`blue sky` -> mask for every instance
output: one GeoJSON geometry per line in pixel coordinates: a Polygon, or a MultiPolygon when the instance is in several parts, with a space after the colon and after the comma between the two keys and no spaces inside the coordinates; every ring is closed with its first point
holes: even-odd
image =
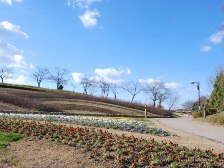
{"type": "MultiPolygon", "coordinates": [[[[169,2],[164,0],[53,0],[0,0],[0,62],[1,66],[6,65],[16,68],[16,72],[13,79],[9,79],[8,82],[15,83],[29,84],[36,85],[31,77],[35,67],[39,66],[53,68],[56,66],[69,69],[71,76],[71,81],[78,82],[80,77],[85,74],[94,77],[98,76],[110,80],[118,81],[133,80],[159,80],[164,82],[177,89],[181,97],[182,102],[189,99],[197,99],[196,86],[190,85],[190,81],[200,81],[203,96],[208,94],[208,88],[206,82],[208,78],[215,70],[220,65],[224,64],[224,49],[221,45],[224,40],[224,31],[220,30],[220,27],[223,23],[224,12],[222,12],[223,0],[169,0],[169,2]]],[[[144,98],[144,94],[136,98],[141,102],[144,98]]],[[[51,83],[42,83],[46,87],[51,87],[51,83]]],[[[68,84],[67,89],[72,89],[68,84]]],[[[76,89],[80,91],[81,87],[76,89]]]]}

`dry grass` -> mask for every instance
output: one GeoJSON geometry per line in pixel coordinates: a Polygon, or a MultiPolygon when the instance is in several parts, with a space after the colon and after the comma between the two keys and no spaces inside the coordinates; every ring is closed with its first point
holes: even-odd
{"type": "Polygon", "coordinates": [[[224,126],[224,112],[222,112],[212,115],[207,116],[204,120],[204,118],[197,118],[198,121],[210,123],[211,124],[224,126]]]}
{"type": "Polygon", "coordinates": [[[26,108],[33,109],[40,111],[60,111],[58,110],[59,106],[58,107],[54,105],[46,105],[40,102],[24,97],[16,95],[8,94],[4,93],[0,93],[0,101],[8,104],[12,104],[18,106],[22,108],[26,108]]]}
{"type": "MultiPolygon", "coordinates": [[[[39,101],[46,101],[53,98],[56,99],[56,98],[63,99],[75,99],[87,101],[99,102],[104,103],[111,104],[115,105],[129,108],[137,110],[144,111],[145,108],[143,104],[127,102],[120,100],[116,100],[108,98],[98,97],[95,96],[78,93],[71,92],[69,91],[49,90],[37,90],[39,91],[32,90],[12,89],[6,89],[8,94],[9,93],[14,94],[29,98],[36,99],[39,101]]],[[[148,106],[147,109],[149,112],[154,114],[166,116],[170,116],[173,114],[170,112],[162,109],[151,107],[153,106],[148,106]]]]}
{"type": "MultiPolygon", "coordinates": [[[[108,99],[100,97],[97,97],[89,95],[70,92],[66,91],[44,90],[24,90],[20,89],[6,88],[2,94],[0,91],[0,97],[1,95],[0,101],[18,106],[23,108],[27,108],[34,109],[40,111],[55,111],[53,112],[61,111],[74,110],[103,112],[104,113],[114,114],[133,115],[131,116],[138,115],[143,115],[144,109],[144,105],[136,103],[132,103],[118,100],[108,99]],[[58,102],[48,104],[42,103],[50,100],[59,100],[67,103],[63,103],[58,104],[58,102]],[[66,100],[73,101],[78,101],[76,100],[82,101],[82,104],[73,105],[75,104],[70,105],[66,100]]],[[[149,106],[147,110],[149,112],[158,115],[169,116],[173,114],[162,109],[155,108],[149,106]]]]}
{"type": "Polygon", "coordinates": [[[33,138],[14,143],[10,146],[8,151],[0,154],[0,167],[10,168],[9,167],[25,168],[23,167],[30,168],[36,167],[47,168],[63,167],[70,168],[82,168],[86,167],[91,168],[102,168],[117,167],[110,163],[100,162],[96,162],[89,160],[85,153],[68,146],[56,144],[54,142],[50,142],[39,140],[33,138]]]}

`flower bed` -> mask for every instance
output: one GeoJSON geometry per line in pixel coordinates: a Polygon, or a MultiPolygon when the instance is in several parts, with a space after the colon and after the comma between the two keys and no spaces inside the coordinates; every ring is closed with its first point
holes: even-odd
{"type": "Polygon", "coordinates": [[[160,129],[147,126],[142,122],[133,120],[120,119],[116,118],[106,118],[88,117],[74,116],[56,115],[36,114],[15,114],[11,113],[11,114],[0,113],[0,117],[5,118],[9,118],[26,119],[39,121],[54,122],[68,123],[85,126],[99,127],[103,128],[112,129],[124,130],[125,131],[141,133],[149,134],[153,134],[161,136],[169,136],[169,133],[160,129]]]}
{"type": "Polygon", "coordinates": [[[40,139],[45,139],[54,141],[72,146],[78,149],[82,149],[86,153],[89,158],[100,160],[104,159],[112,161],[119,163],[123,167],[220,167],[224,162],[224,154],[214,154],[211,150],[205,151],[198,149],[191,150],[185,147],[180,146],[171,142],[165,142],[159,143],[153,139],[149,140],[139,139],[132,136],[128,137],[124,135],[120,136],[112,134],[106,131],[99,130],[86,128],[80,128],[68,127],[64,125],[58,125],[49,123],[41,124],[34,121],[30,122],[26,121],[9,119],[4,119],[0,118],[0,131],[10,132],[14,132],[22,134],[28,136],[36,136],[40,139]]]}

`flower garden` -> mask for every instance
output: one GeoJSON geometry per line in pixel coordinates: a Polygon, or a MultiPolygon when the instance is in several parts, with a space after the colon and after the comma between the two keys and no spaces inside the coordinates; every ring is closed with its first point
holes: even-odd
{"type": "Polygon", "coordinates": [[[50,140],[53,141],[74,147],[85,152],[90,159],[98,160],[106,160],[117,163],[122,167],[220,167],[224,162],[224,154],[214,154],[211,150],[204,151],[197,149],[189,149],[186,147],[180,146],[171,142],[165,142],[159,143],[153,139],[147,140],[136,138],[133,136],[127,136],[123,135],[121,136],[94,128],[89,128],[69,127],[65,125],[60,125],[47,122],[44,123],[36,121],[31,121],[6,118],[0,118],[0,131],[5,132],[12,132],[19,133],[26,136],[34,136],[40,139],[50,140]]]}
{"type": "Polygon", "coordinates": [[[104,118],[75,116],[57,115],[37,114],[19,114],[7,113],[9,114],[4,113],[0,113],[0,117],[3,118],[10,118],[30,120],[40,121],[51,122],[67,123],[85,126],[97,127],[109,129],[114,129],[126,131],[133,132],[148,134],[152,134],[160,136],[169,136],[169,133],[160,129],[152,127],[147,126],[144,122],[137,121],[126,118],[104,118]]]}

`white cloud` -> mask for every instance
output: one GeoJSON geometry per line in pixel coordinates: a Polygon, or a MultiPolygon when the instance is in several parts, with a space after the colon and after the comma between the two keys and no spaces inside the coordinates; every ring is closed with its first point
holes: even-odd
{"type": "Polygon", "coordinates": [[[77,7],[82,9],[86,9],[90,8],[90,5],[96,2],[100,2],[102,0],[68,0],[68,6],[71,7],[77,7]]]}
{"type": "Polygon", "coordinates": [[[125,81],[125,78],[126,76],[131,74],[132,73],[131,69],[127,68],[122,68],[116,69],[112,67],[113,68],[101,69],[95,69],[95,73],[96,73],[98,78],[102,79],[110,83],[121,83],[125,81]]]}
{"type": "Polygon", "coordinates": [[[12,78],[6,79],[6,83],[17,84],[25,84],[26,83],[26,79],[24,75],[20,75],[15,79],[12,78]]]}
{"type": "MultiPolygon", "coordinates": [[[[165,83],[165,87],[171,89],[178,89],[183,88],[183,85],[179,83],[173,82],[167,82],[169,83],[165,83]]],[[[150,85],[151,84],[158,83],[162,82],[159,80],[150,78],[146,80],[144,79],[139,79],[139,82],[143,84],[149,84],[150,85]]]]}
{"type": "MultiPolygon", "coordinates": [[[[126,76],[132,74],[131,69],[127,68],[120,68],[116,69],[112,67],[113,68],[99,69],[100,68],[95,69],[94,74],[89,78],[96,81],[103,80],[109,83],[120,83],[125,82],[125,80],[126,76]]],[[[81,80],[85,75],[81,73],[75,72],[73,74],[72,72],[72,77],[75,82],[79,83],[81,80]]]]}
{"type": "Polygon", "coordinates": [[[208,45],[203,45],[202,47],[201,45],[200,52],[208,52],[212,50],[212,47],[208,45]]]}
{"type": "Polygon", "coordinates": [[[27,64],[24,59],[23,52],[24,51],[20,50],[14,46],[10,44],[2,42],[0,42],[0,61],[2,64],[6,64],[10,67],[20,68],[24,68],[28,67],[31,68],[34,66],[31,64],[27,64]]]}
{"type": "Polygon", "coordinates": [[[165,83],[166,88],[173,89],[178,89],[183,88],[183,85],[179,83],[173,82],[169,82],[171,83],[165,83]]]}
{"type": "Polygon", "coordinates": [[[79,73],[75,72],[73,74],[72,72],[72,77],[74,81],[78,83],[81,82],[81,81],[84,76],[84,74],[79,73]]]}
{"type": "Polygon", "coordinates": [[[220,30],[222,31],[219,31],[210,36],[210,41],[215,44],[219,44],[223,42],[224,40],[224,30],[220,30]]]}
{"type": "Polygon", "coordinates": [[[20,26],[16,25],[13,24],[7,21],[4,21],[0,22],[0,37],[12,37],[10,36],[18,35],[22,36],[27,39],[28,37],[29,39],[29,35],[21,30],[20,26]]]}
{"type": "Polygon", "coordinates": [[[146,80],[144,79],[139,79],[139,82],[143,84],[152,84],[156,82],[162,82],[159,80],[150,78],[146,80]]]}
{"type": "Polygon", "coordinates": [[[12,5],[13,2],[23,2],[25,0],[0,0],[0,2],[8,4],[8,5],[12,5]]]}
{"type": "Polygon", "coordinates": [[[97,25],[97,17],[101,16],[100,15],[98,10],[96,9],[92,10],[87,10],[82,14],[84,15],[79,16],[79,17],[82,22],[84,26],[84,27],[88,28],[93,27],[97,25]]]}

